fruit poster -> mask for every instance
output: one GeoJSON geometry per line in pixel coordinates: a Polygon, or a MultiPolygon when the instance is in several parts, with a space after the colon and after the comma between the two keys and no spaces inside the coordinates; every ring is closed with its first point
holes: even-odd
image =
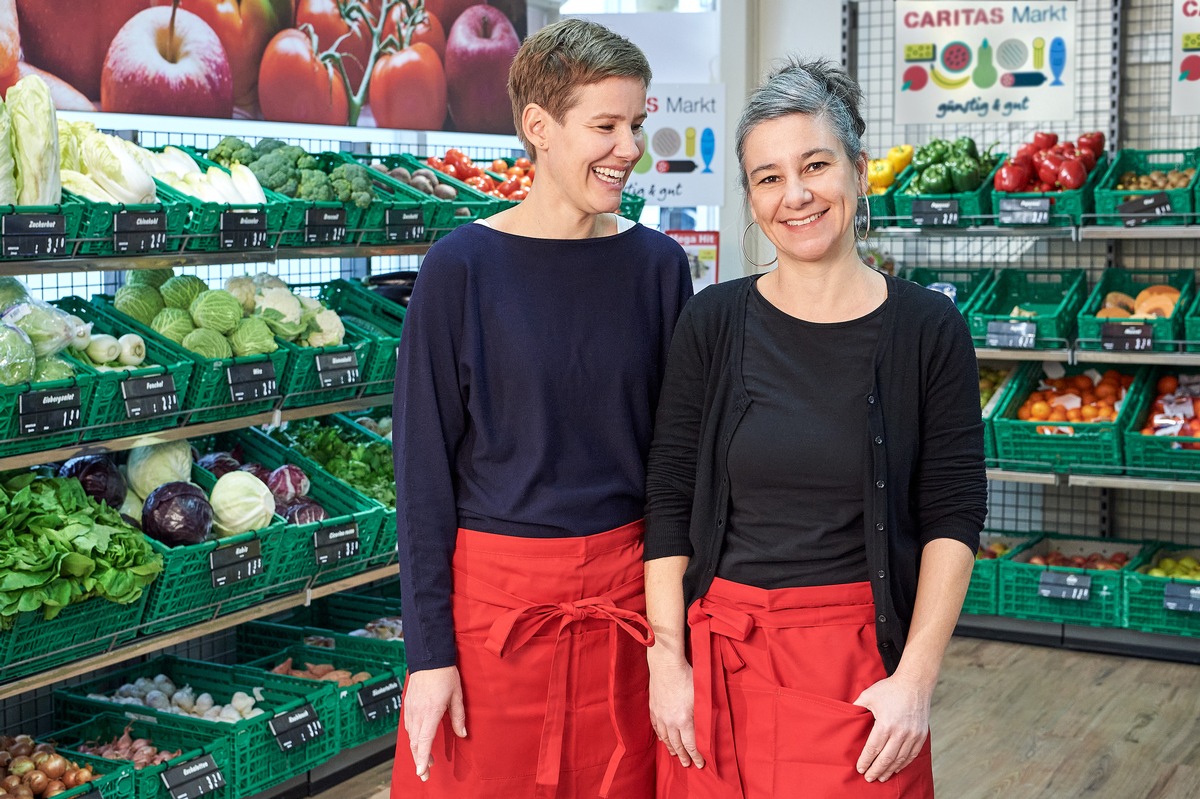
{"type": "Polygon", "coordinates": [[[684,248],[689,261],[694,293],[719,281],[718,267],[719,231],[668,230],[664,233],[677,241],[684,248]]]}
{"type": "Polygon", "coordinates": [[[1172,0],[1173,12],[1171,91],[1171,116],[1200,115],[1200,0],[1172,0]]]}
{"type": "Polygon", "coordinates": [[[723,167],[733,145],[722,140],[724,127],[724,86],[720,84],[652,84],[647,95],[647,117],[644,124],[647,146],[643,156],[636,165],[625,190],[646,199],[647,204],[667,207],[719,205],[723,203],[723,167]]]}
{"type": "Polygon", "coordinates": [[[1012,3],[897,0],[895,12],[895,123],[900,124],[959,124],[969,122],[1039,121],[1073,121],[1076,103],[1077,20],[1075,0],[1034,0],[1012,3]]]}
{"type": "Polygon", "coordinates": [[[507,70],[526,31],[526,0],[343,0],[0,0],[0,92],[26,74],[39,74],[49,83],[56,107],[62,110],[265,120],[282,122],[513,134],[512,114],[506,90],[507,70]]]}

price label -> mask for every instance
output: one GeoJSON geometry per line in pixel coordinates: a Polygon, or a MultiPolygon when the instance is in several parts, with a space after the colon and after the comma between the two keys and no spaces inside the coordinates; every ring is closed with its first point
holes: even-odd
{"type": "Polygon", "coordinates": [[[220,215],[220,248],[225,249],[250,249],[263,248],[268,245],[268,237],[265,212],[227,211],[220,215]]]}
{"type": "Polygon", "coordinates": [[[5,257],[23,257],[27,258],[60,256],[66,254],[65,217],[60,214],[12,214],[3,216],[0,222],[0,231],[3,237],[3,250],[5,257]]]}
{"type": "Polygon", "coordinates": [[[129,378],[121,382],[121,388],[127,419],[142,419],[174,413],[179,410],[179,401],[173,377],[170,373],[148,378],[129,378]]]}
{"type": "Polygon", "coordinates": [[[1164,587],[1164,594],[1163,605],[1165,609],[1174,611],[1196,613],[1200,613],[1200,585],[1190,586],[1176,582],[1169,582],[1164,587]]]}
{"type": "Polygon", "coordinates": [[[132,254],[149,252],[162,249],[167,243],[167,233],[166,216],[164,212],[146,213],[135,213],[122,211],[113,214],[113,235],[114,251],[118,254],[132,254]]]}
{"type": "Polygon", "coordinates": [[[305,242],[309,244],[336,242],[341,243],[345,241],[347,236],[346,215],[346,208],[311,208],[306,211],[305,224],[305,242]]]}
{"type": "Polygon", "coordinates": [[[211,551],[209,556],[212,587],[217,588],[247,579],[263,573],[263,564],[261,554],[261,545],[259,539],[253,539],[248,542],[218,547],[211,551]]]}
{"type": "Polygon", "coordinates": [[[227,378],[230,390],[231,401],[235,403],[249,402],[265,398],[278,396],[277,379],[274,364],[270,359],[247,364],[234,364],[227,368],[227,378]]]}
{"type": "Polygon", "coordinates": [[[353,349],[339,352],[319,354],[315,356],[315,363],[322,389],[348,385],[360,382],[359,364],[357,358],[357,354],[353,349]]]}
{"type": "Polygon", "coordinates": [[[1051,202],[1049,198],[1001,198],[999,202],[998,216],[1000,223],[1010,225],[1045,225],[1049,223],[1051,202]]]}
{"type": "Polygon", "coordinates": [[[1110,351],[1140,351],[1151,350],[1153,346],[1153,328],[1150,323],[1136,324],[1125,324],[1117,322],[1107,322],[1102,324],[1101,339],[1102,349],[1110,351]]]}
{"type": "Polygon", "coordinates": [[[401,707],[402,689],[399,678],[394,678],[381,684],[363,687],[357,692],[357,699],[364,717],[368,722],[372,722],[384,716],[398,713],[401,707]]]}
{"type": "Polygon", "coordinates": [[[97,787],[90,791],[80,796],[73,798],[76,799],[104,799],[101,789],[97,787]]]}
{"type": "Polygon", "coordinates": [[[159,775],[172,799],[193,799],[219,790],[225,786],[225,778],[211,755],[206,755],[166,770],[159,775]]]}
{"type": "Polygon", "coordinates": [[[386,209],[385,214],[385,230],[388,241],[395,242],[407,242],[420,241],[424,240],[426,223],[423,209],[404,210],[394,209],[386,209]]]}
{"type": "Polygon", "coordinates": [[[352,522],[348,524],[322,528],[315,531],[313,535],[314,557],[318,565],[324,565],[357,555],[361,545],[357,523],[352,522]]]}
{"type": "Polygon", "coordinates": [[[1078,601],[1087,601],[1090,597],[1091,576],[1072,573],[1064,573],[1046,570],[1042,572],[1039,578],[1038,595],[1044,598],[1054,598],[1078,601]]]}
{"type": "Polygon", "coordinates": [[[311,703],[306,703],[297,710],[277,714],[268,721],[269,726],[281,751],[288,752],[298,748],[317,738],[324,733],[323,725],[311,703]]]}
{"type": "Polygon", "coordinates": [[[912,204],[911,218],[916,226],[957,226],[959,222],[959,204],[957,200],[914,200],[912,204]]]}
{"type": "Polygon", "coordinates": [[[986,346],[996,348],[1033,348],[1036,342],[1037,334],[1036,322],[989,321],[987,327],[986,346]]]}
{"type": "Polygon", "coordinates": [[[1154,194],[1143,196],[1118,205],[1116,209],[1118,214],[1122,219],[1126,227],[1138,226],[1158,217],[1172,213],[1172,207],[1168,195],[1164,192],[1159,192],[1154,194]]]}
{"type": "Polygon", "coordinates": [[[76,387],[65,389],[33,391],[21,393],[18,398],[18,425],[23,435],[36,435],[76,428],[81,420],[81,411],[80,390],[76,387]]]}

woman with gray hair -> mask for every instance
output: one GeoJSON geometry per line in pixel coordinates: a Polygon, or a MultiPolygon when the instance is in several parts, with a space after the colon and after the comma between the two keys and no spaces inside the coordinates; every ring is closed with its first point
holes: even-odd
{"type": "Polygon", "coordinates": [[[657,640],[649,651],[651,719],[671,756],[659,762],[659,797],[775,797],[796,792],[815,797],[933,796],[928,728],[931,696],[965,593],[987,507],[976,355],[963,318],[947,296],[875,271],[860,261],[856,246],[856,211],[867,189],[860,88],[829,61],[792,61],[774,73],[749,99],[737,129],[737,156],[753,222],[776,250],[772,271],[707,288],[684,309],[672,342],[649,460],[645,554],[648,615],[657,640]]]}

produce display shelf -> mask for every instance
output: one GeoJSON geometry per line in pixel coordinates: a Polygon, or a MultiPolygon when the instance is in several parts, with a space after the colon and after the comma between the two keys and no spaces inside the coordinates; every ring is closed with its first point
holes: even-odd
{"type": "Polygon", "coordinates": [[[0,685],[0,701],[74,677],[95,671],[139,657],[155,653],[164,648],[218,632],[295,607],[308,605],[315,599],[394,576],[396,568],[393,564],[279,597],[224,616],[155,636],[139,638],[128,644],[104,653],[71,662],[53,669],[0,685]]]}
{"type": "MultiPolygon", "coordinates": [[[[987,238],[998,237],[1006,238],[1019,237],[1064,239],[1079,240],[1077,232],[1080,228],[1070,227],[1032,226],[1002,227],[993,225],[983,226],[957,227],[942,226],[900,227],[891,224],[872,228],[870,233],[891,236],[920,236],[983,237],[987,238]]],[[[1196,227],[1196,235],[1200,238],[1200,227],[1196,227]]]]}
{"type": "Polygon", "coordinates": [[[1140,225],[1132,227],[1100,226],[1086,226],[1079,228],[1081,240],[1151,239],[1195,239],[1200,238],[1200,225],[1184,225],[1152,226],[1140,225]]]}
{"type": "Polygon", "coordinates": [[[1027,361],[1056,361],[1066,363],[1072,362],[1072,349],[1055,349],[1045,350],[1018,348],[999,348],[975,347],[978,359],[993,359],[1027,361]]]}
{"type": "Polygon", "coordinates": [[[1127,490],[1147,490],[1169,492],[1194,493],[1200,493],[1200,481],[1190,481],[1158,479],[1130,476],[1114,476],[1079,474],[1070,474],[1068,478],[1068,485],[1074,487],[1086,487],[1107,488],[1127,490]]]}
{"type": "Polygon", "coordinates": [[[1134,351],[1124,352],[1113,351],[1075,350],[1075,363],[1114,363],[1137,364],[1157,364],[1173,366],[1195,366],[1200,365],[1200,352],[1138,352],[1134,351]]]}
{"type": "Polygon", "coordinates": [[[986,470],[987,479],[1008,482],[1024,483],[1046,485],[1058,485],[1063,474],[1055,473],[1025,472],[1010,470],[990,468],[986,470]]]}

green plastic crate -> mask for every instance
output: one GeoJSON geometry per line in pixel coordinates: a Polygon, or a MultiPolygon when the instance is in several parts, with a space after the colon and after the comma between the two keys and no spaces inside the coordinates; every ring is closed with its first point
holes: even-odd
{"type": "Polygon", "coordinates": [[[1056,349],[1065,348],[1074,331],[1078,312],[1086,298],[1086,273],[1080,269],[1000,269],[992,281],[983,288],[967,315],[970,331],[977,346],[986,346],[988,322],[1034,322],[1036,326],[1035,349],[1056,349]],[[1013,316],[1012,312],[1016,306],[1036,314],[1032,317],[1013,316]]]}
{"type": "MultiPolygon", "coordinates": [[[[128,767],[133,779],[132,799],[172,799],[161,777],[163,773],[208,755],[225,778],[225,786],[202,794],[213,799],[233,799],[229,775],[235,765],[230,759],[228,741],[218,736],[206,741],[197,739],[192,730],[178,724],[170,717],[149,721],[135,720],[113,713],[101,713],[85,722],[62,729],[46,737],[56,742],[58,751],[69,759],[100,771],[117,767],[128,767]],[[134,739],[144,738],[161,750],[180,750],[180,755],[162,764],[134,770],[129,762],[80,752],[79,746],[95,742],[108,742],[121,736],[127,728],[134,739]]],[[[111,795],[102,789],[106,799],[111,795]]]]}
{"type": "Polygon", "coordinates": [[[361,419],[368,418],[378,421],[383,417],[392,415],[393,407],[389,402],[388,404],[343,414],[337,414],[336,417],[358,432],[372,440],[380,440],[385,442],[390,446],[392,441],[379,433],[360,423],[361,419]]]}
{"type": "Polygon", "coordinates": [[[1147,555],[1145,542],[1047,535],[1012,557],[999,562],[999,615],[1032,620],[1097,627],[1122,627],[1124,580],[1126,572],[1137,567],[1147,555]],[[1097,552],[1108,558],[1118,551],[1125,551],[1130,557],[1129,563],[1122,570],[1091,570],[1082,568],[1034,565],[1027,561],[1034,555],[1045,555],[1054,548],[1069,557],[1097,552]],[[1044,572],[1090,577],[1090,589],[1086,599],[1071,599],[1040,596],[1039,585],[1044,572]]]}
{"type": "Polygon", "coordinates": [[[1169,317],[1129,320],[1135,324],[1149,324],[1153,331],[1153,351],[1176,351],[1184,328],[1183,318],[1194,294],[1194,274],[1192,269],[1170,270],[1137,270],[1111,268],[1106,269],[1088,297],[1077,318],[1078,326],[1076,348],[1086,350],[1102,350],[1101,336],[1104,322],[1122,322],[1120,318],[1102,318],[1095,315],[1104,305],[1106,294],[1116,291],[1135,297],[1144,289],[1153,284],[1166,284],[1181,291],[1174,311],[1169,317]]]}
{"type": "MultiPolygon", "coordinates": [[[[638,222],[646,202],[645,198],[623,190],[618,211],[619,215],[634,222],[638,222]]],[[[484,168],[485,174],[498,182],[502,182],[506,177],[490,169],[484,168]]],[[[494,198],[503,204],[501,209],[511,207],[519,202],[506,199],[502,197],[494,198]]],[[[509,167],[514,166],[516,158],[505,157],[501,159],[506,162],[509,167]]]]}
{"type": "Polygon", "coordinates": [[[304,347],[277,337],[281,349],[287,353],[287,359],[282,375],[280,385],[284,396],[282,408],[300,407],[335,402],[357,396],[361,390],[362,366],[369,363],[372,346],[371,340],[363,337],[355,331],[347,329],[342,344],[323,347],[304,347]],[[340,386],[323,387],[316,361],[318,357],[351,353],[355,355],[359,368],[359,381],[340,386]]]}
{"type": "Polygon", "coordinates": [[[1175,169],[1200,168],[1200,148],[1171,150],[1143,150],[1129,149],[1121,150],[1095,190],[1096,225],[1123,226],[1126,221],[1118,214],[1117,207],[1139,196],[1145,196],[1162,192],[1168,196],[1171,206],[1171,214],[1147,218],[1142,224],[1153,225],[1184,225],[1194,221],[1194,193],[1200,184],[1197,173],[1193,175],[1186,187],[1166,190],[1145,189],[1127,190],[1117,190],[1115,186],[1123,172],[1132,171],[1142,175],[1158,170],[1165,172],[1175,169]]]}
{"type": "Polygon", "coordinates": [[[959,209],[957,227],[979,226],[991,223],[992,207],[991,188],[995,173],[1005,156],[1001,153],[997,166],[992,169],[975,191],[935,195],[913,195],[904,193],[910,184],[919,177],[917,171],[911,167],[905,171],[908,175],[893,196],[895,211],[895,224],[900,227],[912,228],[916,226],[912,218],[913,200],[957,201],[959,209]]]}
{"type": "Polygon", "coordinates": [[[388,175],[386,170],[372,167],[372,163],[383,164],[378,155],[343,153],[337,154],[343,163],[351,163],[366,167],[369,171],[376,198],[365,211],[353,242],[363,245],[381,245],[426,242],[432,241],[434,235],[432,223],[437,214],[438,198],[427,195],[388,175]],[[388,231],[387,224],[389,211],[395,225],[397,213],[419,211],[423,230],[420,235],[407,240],[400,238],[399,230],[388,231]]]}
{"type": "Polygon", "coordinates": [[[1015,382],[1015,378],[1018,373],[1017,365],[1013,362],[1006,362],[1000,363],[990,362],[988,366],[993,369],[1006,370],[1006,374],[996,387],[991,397],[981,409],[981,414],[984,424],[984,445],[986,465],[990,468],[997,467],[997,456],[995,438],[992,422],[995,415],[1002,406],[1007,393],[1015,382]]]}
{"type": "Polygon", "coordinates": [[[363,394],[392,394],[396,371],[396,355],[407,309],[356,282],[338,279],[324,285],[320,293],[321,301],[342,316],[344,324],[353,327],[361,336],[372,338],[373,344],[368,362],[361,367],[363,394]],[[368,322],[370,327],[356,323],[347,316],[368,322]]]}
{"type": "Polygon", "coordinates": [[[901,277],[926,287],[934,283],[950,283],[956,288],[955,304],[965,317],[981,293],[995,276],[995,269],[991,267],[911,267],[903,270],[901,277]]]}
{"type": "Polygon", "coordinates": [[[399,600],[349,594],[339,594],[326,597],[308,606],[296,608],[270,620],[250,623],[244,626],[248,631],[272,636],[283,645],[298,643],[323,646],[337,652],[373,659],[376,663],[394,666],[402,672],[406,663],[404,639],[387,640],[349,634],[380,618],[402,616],[399,600]]]}
{"type": "MultiPolygon", "coordinates": [[[[94,374],[94,385],[90,412],[85,419],[86,425],[81,431],[81,441],[91,441],[142,434],[179,426],[186,413],[184,403],[194,364],[182,357],[175,350],[162,346],[157,339],[145,339],[146,360],[150,365],[123,372],[97,372],[89,365],[73,357],[73,351],[69,349],[62,354],[74,362],[76,368],[94,374]],[[178,400],[177,411],[143,419],[126,417],[122,383],[127,379],[153,378],[162,375],[170,375],[174,382],[178,400]]],[[[130,331],[113,324],[111,317],[98,313],[82,298],[70,296],[51,302],[55,306],[93,325],[92,332],[109,334],[118,337],[130,331]]]]}
{"type": "Polygon", "coordinates": [[[1141,389],[1132,398],[1126,409],[1128,414],[1124,428],[1124,454],[1127,473],[1131,476],[1167,480],[1200,480],[1200,437],[1143,435],[1141,431],[1147,422],[1151,407],[1157,398],[1157,381],[1165,375],[1180,375],[1181,369],[1162,366],[1151,371],[1141,389]]]}
{"type": "Polygon", "coordinates": [[[82,428],[90,417],[93,393],[95,388],[95,373],[81,370],[71,379],[44,382],[36,384],[23,383],[10,386],[0,385],[0,456],[4,456],[69,446],[78,442],[82,433],[82,428]],[[80,418],[77,426],[60,431],[31,435],[21,429],[19,411],[22,394],[31,391],[66,391],[78,388],[80,404],[80,418]]]}
{"type": "MultiPolygon", "coordinates": [[[[60,215],[64,216],[65,250],[64,256],[41,256],[56,258],[75,255],[75,251],[79,244],[78,240],[80,225],[84,212],[83,204],[72,198],[70,194],[65,194],[61,203],[54,205],[42,205],[24,206],[0,205],[0,217],[33,214],[45,214],[60,215]]],[[[0,261],[15,260],[38,260],[27,256],[6,256],[0,249],[0,261]]]]}
{"type": "MultiPolygon", "coordinates": [[[[123,764],[98,758],[93,759],[85,755],[63,752],[68,759],[91,767],[93,774],[93,780],[56,795],[55,799],[75,799],[98,794],[104,799],[140,799],[137,794],[138,786],[136,773],[131,764],[123,764]]],[[[55,745],[55,750],[59,749],[57,738],[51,735],[34,737],[38,743],[49,743],[55,745]]],[[[10,734],[18,734],[20,730],[5,731],[10,734]]]]}
{"type": "MultiPolygon", "coordinates": [[[[1174,590],[1186,591],[1190,600],[1200,601],[1200,581],[1185,580],[1153,576],[1134,570],[1124,572],[1124,626],[1129,629],[1169,635],[1176,635],[1200,638],[1200,613],[1178,608],[1167,608],[1164,603],[1167,586],[1174,585],[1174,590]]],[[[1200,560],[1200,549],[1184,547],[1178,544],[1164,544],[1145,560],[1145,566],[1156,566],[1161,559],[1168,556],[1177,559],[1187,556],[1200,560]]]]}
{"type": "MultiPolygon", "coordinates": [[[[1084,185],[1078,189],[1053,192],[1003,192],[992,190],[992,206],[998,216],[1001,199],[1050,199],[1050,218],[1046,225],[1054,227],[1065,227],[1083,225],[1086,217],[1090,217],[1094,206],[1096,189],[1102,182],[1107,167],[1107,154],[1102,154],[1097,161],[1095,168],[1089,172],[1084,185]]],[[[1006,223],[1000,222],[997,215],[997,224],[1001,226],[1010,226],[1006,223]]]]}
{"type": "Polygon", "coordinates": [[[994,559],[975,559],[971,578],[962,608],[962,613],[977,615],[996,615],[999,611],[999,565],[1002,560],[1013,557],[1040,538],[1043,533],[1017,533],[997,531],[985,531],[980,534],[980,547],[984,548],[995,542],[1003,543],[1011,548],[1008,552],[994,559]]]}
{"type": "Polygon", "coordinates": [[[439,239],[456,227],[490,216],[512,205],[511,201],[505,201],[479,191],[460,180],[428,167],[424,160],[410,154],[400,153],[396,154],[371,156],[381,160],[390,169],[400,166],[412,172],[418,169],[427,169],[435,172],[440,183],[445,183],[454,187],[458,193],[457,199],[448,201],[439,200],[433,223],[433,240],[439,239]]]}
{"type": "Polygon", "coordinates": [[[1186,352],[1200,352],[1200,292],[1195,292],[1192,302],[1186,307],[1184,315],[1184,337],[1185,341],[1184,348],[1186,352]]]}
{"type": "Polygon", "coordinates": [[[115,204],[92,201],[71,193],[64,189],[63,196],[82,205],[82,212],[78,232],[76,255],[127,256],[131,254],[116,252],[114,238],[115,216],[122,214],[139,214],[160,213],[164,214],[165,230],[165,239],[162,246],[146,251],[152,253],[177,252],[183,244],[183,232],[190,215],[189,204],[164,195],[156,203],[133,204],[115,204]]]}
{"type": "Polygon", "coordinates": [[[909,164],[895,178],[893,182],[883,194],[867,194],[867,201],[870,212],[872,228],[887,226],[894,222],[896,214],[895,198],[902,184],[906,184],[912,175],[913,168],[909,164]]]}
{"type": "Polygon", "coordinates": [[[55,692],[55,717],[68,724],[86,721],[101,712],[112,712],[153,723],[167,718],[193,733],[198,741],[224,740],[229,748],[230,772],[225,775],[233,796],[249,796],[305,772],[329,760],[337,751],[340,733],[334,685],[267,673],[261,670],[188,660],[165,655],[144,663],[133,665],[55,692]],[[178,686],[191,685],[197,695],[208,691],[218,704],[227,704],[236,690],[253,695],[255,687],[261,688],[262,699],[255,704],[264,714],[234,723],[205,720],[174,715],[148,707],[123,705],[107,700],[88,698],[91,693],[111,694],[120,684],[163,673],[178,686]],[[286,716],[299,711],[309,703],[324,726],[324,733],[284,752],[272,734],[268,722],[276,715],[286,716]]]}

